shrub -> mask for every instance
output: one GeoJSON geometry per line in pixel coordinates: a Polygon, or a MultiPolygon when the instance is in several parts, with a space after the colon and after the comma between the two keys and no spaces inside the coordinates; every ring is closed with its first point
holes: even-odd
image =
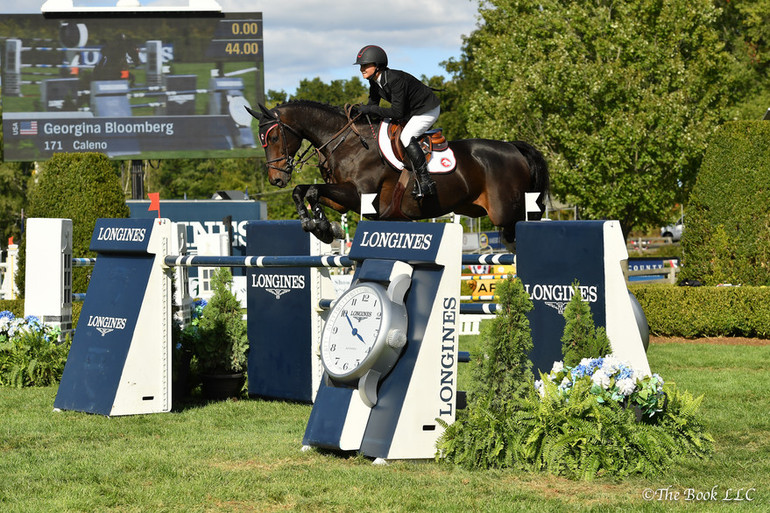
{"type": "Polygon", "coordinates": [[[0,315],[0,385],[20,388],[27,386],[49,386],[59,382],[66,362],[70,346],[69,337],[62,343],[58,342],[59,330],[43,324],[35,317],[17,318],[9,311],[2,311],[0,315]]]}
{"type": "Polygon", "coordinates": [[[473,378],[490,380],[472,385],[476,390],[484,392],[471,401],[468,408],[459,412],[456,421],[450,425],[438,419],[445,430],[437,444],[437,456],[467,468],[510,468],[543,471],[576,479],[591,479],[597,476],[619,478],[634,474],[649,476],[660,473],[677,459],[691,456],[702,457],[710,452],[713,439],[704,430],[697,412],[701,400],[664,384],[659,376],[648,376],[611,357],[581,360],[575,367],[564,366],[562,362],[556,362],[551,373],[534,384],[520,382],[532,365],[525,358],[509,359],[510,365],[500,365],[505,360],[496,355],[516,354],[516,348],[532,347],[528,323],[524,314],[532,307],[525,292],[523,299],[513,280],[508,280],[498,290],[506,322],[495,319],[483,342],[485,349],[478,358],[482,372],[475,372],[473,378]],[[517,388],[507,384],[513,380],[519,382],[517,388]]]}
{"type": "Polygon", "coordinates": [[[228,268],[219,268],[212,276],[213,295],[203,309],[199,320],[197,334],[192,340],[192,351],[198,360],[198,368],[202,374],[226,374],[242,372],[246,367],[248,344],[246,323],[242,319],[240,303],[230,288],[232,281],[232,274],[228,268]]]}
{"type": "MultiPolygon", "coordinates": [[[[127,218],[130,212],[125,202],[125,196],[122,190],[117,166],[104,155],[95,153],[79,153],[77,154],[56,154],[43,164],[35,185],[30,188],[27,217],[54,218],[67,218],[73,220],[73,256],[79,257],[96,256],[88,249],[97,218],[127,218]]],[[[86,292],[91,268],[73,268],[73,292],[86,292]]],[[[20,292],[24,290],[24,265],[25,243],[23,239],[20,248],[20,262],[17,282],[20,292]]]]}
{"type": "Polygon", "coordinates": [[[631,290],[641,305],[649,324],[651,334],[658,336],[678,336],[689,338],[716,336],[737,336],[770,338],[770,287],[681,287],[665,285],[633,285],[631,290]]]}
{"type": "Polygon", "coordinates": [[[594,322],[588,302],[583,301],[578,282],[572,285],[573,295],[564,310],[565,326],[562,338],[562,352],[565,365],[572,366],[576,365],[584,358],[598,357],[609,353],[610,345],[604,327],[595,328],[594,322]]]}
{"type": "Polygon", "coordinates": [[[724,124],[712,136],[691,195],[687,213],[687,229],[682,233],[683,263],[680,279],[696,279],[707,285],[726,283],[749,285],[770,285],[770,211],[767,207],[770,202],[770,123],[763,121],[738,121],[724,124]]]}
{"type": "Polygon", "coordinates": [[[527,358],[533,347],[529,323],[526,315],[533,307],[520,279],[509,278],[498,283],[496,290],[501,308],[494,319],[482,323],[480,337],[480,356],[473,359],[472,374],[474,378],[473,385],[469,391],[471,402],[488,398],[493,405],[506,398],[521,396],[532,383],[531,361],[527,358]]]}

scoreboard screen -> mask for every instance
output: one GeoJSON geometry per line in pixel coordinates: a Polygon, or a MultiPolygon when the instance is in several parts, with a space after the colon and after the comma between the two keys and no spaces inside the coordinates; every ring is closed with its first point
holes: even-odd
{"type": "Polygon", "coordinates": [[[10,161],[39,161],[61,152],[101,152],[114,159],[221,158],[261,155],[261,147],[255,143],[256,122],[245,109],[264,101],[262,13],[230,13],[211,15],[188,13],[155,14],[91,13],[80,17],[54,18],[31,14],[10,14],[0,17],[0,58],[2,95],[3,160],[10,161]]]}

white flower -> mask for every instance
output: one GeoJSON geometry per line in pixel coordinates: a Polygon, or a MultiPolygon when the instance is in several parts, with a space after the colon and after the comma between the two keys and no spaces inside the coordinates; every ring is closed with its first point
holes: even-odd
{"type": "Polygon", "coordinates": [[[592,378],[592,382],[596,385],[598,385],[605,389],[609,388],[610,382],[610,376],[602,369],[597,369],[597,371],[593,374],[592,378]]]}
{"type": "Polygon", "coordinates": [[[633,393],[636,387],[636,383],[634,379],[630,378],[625,378],[615,382],[619,392],[623,395],[627,397],[633,393]]]}
{"type": "Polygon", "coordinates": [[[543,381],[541,380],[536,380],[534,384],[536,390],[539,394],[541,398],[543,398],[545,394],[545,388],[543,385],[543,381]]]}
{"type": "Polygon", "coordinates": [[[562,361],[555,361],[553,365],[551,372],[553,374],[555,374],[560,372],[564,369],[564,365],[562,361]]]}
{"type": "Polygon", "coordinates": [[[602,369],[609,375],[613,374],[622,366],[623,362],[615,357],[608,355],[603,360],[602,365],[602,369]]]}

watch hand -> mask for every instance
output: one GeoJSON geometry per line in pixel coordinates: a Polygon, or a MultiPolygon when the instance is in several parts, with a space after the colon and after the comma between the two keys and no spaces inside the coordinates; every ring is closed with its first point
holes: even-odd
{"type": "Polygon", "coordinates": [[[352,330],[352,335],[357,337],[360,340],[365,343],[363,337],[359,334],[357,329],[353,327],[352,323],[347,313],[345,313],[345,317],[349,325],[351,326],[352,330]]]}

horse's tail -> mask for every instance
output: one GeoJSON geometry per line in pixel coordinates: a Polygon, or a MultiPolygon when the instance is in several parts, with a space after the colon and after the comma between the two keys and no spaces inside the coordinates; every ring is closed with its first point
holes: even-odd
{"type": "Polygon", "coordinates": [[[550,177],[547,163],[542,153],[529,143],[522,141],[513,141],[512,143],[524,156],[528,163],[530,169],[531,185],[529,192],[540,192],[541,196],[538,202],[545,203],[550,191],[550,177]]]}

